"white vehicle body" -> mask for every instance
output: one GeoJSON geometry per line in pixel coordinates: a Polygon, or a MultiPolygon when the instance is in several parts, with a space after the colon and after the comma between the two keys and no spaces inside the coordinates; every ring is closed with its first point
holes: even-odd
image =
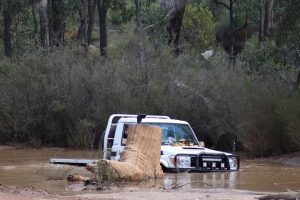
{"type": "MultiPolygon", "coordinates": [[[[140,122],[143,124],[155,125],[162,128],[162,139],[160,163],[164,171],[173,171],[173,172],[190,170],[188,171],[235,171],[239,170],[239,158],[229,153],[213,150],[199,146],[199,142],[196,137],[196,136],[188,122],[179,120],[171,119],[167,116],[152,115],[148,115],[140,122]],[[173,144],[176,140],[180,141],[180,137],[185,137],[184,141],[188,140],[189,144],[177,146],[173,144]],[[172,137],[168,137],[168,134],[176,134],[172,137]],[[177,139],[175,138],[177,133],[177,139]]],[[[103,159],[119,160],[120,154],[125,148],[124,139],[124,132],[127,126],[131,124],[137,124],[137,115],[115,114],[110,116],[104,135],[103,142],[103,159]]]]}

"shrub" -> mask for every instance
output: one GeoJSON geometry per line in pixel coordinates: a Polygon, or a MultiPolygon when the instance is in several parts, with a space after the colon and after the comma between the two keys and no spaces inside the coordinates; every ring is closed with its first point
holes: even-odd
{"type": "Polygon", "coordinates": [[[188,44],[189,49],[190,48],[194,48],[198,50],[204,50],[215,43],[215,25],[213,20],[213,16],[209,9],[205,8],[198,4],[187,4],[185,14],[183,20],[183,24],[182,31],[183,37],[188,44]]]}

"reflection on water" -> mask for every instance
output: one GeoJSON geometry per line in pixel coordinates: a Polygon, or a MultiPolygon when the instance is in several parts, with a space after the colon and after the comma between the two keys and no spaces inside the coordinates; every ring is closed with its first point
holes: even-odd
{"type": "Polygon", "coordinates": [[[294,191],[300,191],[300,167],[294,167],[290,166],[271,163],[264,163],[252,161],[245,161],[241,163],[241,167],[240,171],[236,172],[230,172],[222,173],[218,172],[214,173],[199,173],[167,174],[165,175],[164,184],[166,188],[182,187],[189,188],[223,188],[238,189],[258,191],[269,191],[278,192],[291,190],[294,191]]]}
{"type": "MultiPolygon", "coordinates": [[[[223,173],[219,172],[213,173],[166,173],[163,179],[156,179],[148,180],[135,184],[138,187],[157,187],[170,189],[173,188],[223,188],[238,189],[258,191],[277,191],[279,192],[289,190],[300,191],[300,167],[295,167],[265,162],[249,161],[242,161],[240,171],[236,172],[229,172],[223,173]]],[[[55,149],[49,149],[29,150],[4,150],[0,151],[0,182],[10,185],[32,186],[40,189],[44,189],[53,192],[66,192],[65,188],[69,188],[65,178],[69,174],[84,174],[88,173],[85,169],[71,166],[55,165],[48,164],[50,157],[79,158],[95,159],[100,157],[96,151],[82,151],[55,149]]]]}
{"type": "Polygon", "coordinates": [[[154,186],[168,189],[179,188],[203,188],[208,189],[221,188],[236,189],[271,192],[282,192],[291,190],[294,191],[300,191],[300,167],[295,167],[271,163],[252,161],[242,161],[240,171],[236,172],[226,172],[204,173],[184,173],[174,174],[166,173],[163,179],[142,182],[137,186],[144,187],[154,186]]]}
{"type": "Polygon", "coordinates": [[[236,187],[236,180],[237,172],[226,173],[222,173],[218,172],[219,173],[193,173],[185,174],[187,173],[181,174],[166,174],[164,181],[164,184],[165,188],[177,188],[181,187],[192,188],[228,188],[235,189],[236,187]]]}

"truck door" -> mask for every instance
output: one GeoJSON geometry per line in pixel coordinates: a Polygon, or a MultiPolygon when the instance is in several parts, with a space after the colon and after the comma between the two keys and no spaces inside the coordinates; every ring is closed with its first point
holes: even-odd
{"type": "Polygon", "coordinates": [[[112,147],[114,142],[115,134],[117,125],[113,124],[115,125],[112,125],[109,131],[108,136],[108,137],[103,139],[105,140],[104,143],[105,147],[104,148],[104,159],[106,159],[110,160],[111,158],[112,147]]]}
{"type": "Polygon", "coordinates": [[[114,141],[113,148],[112,146],[111,160],[119,160],[120,158],[120,154],[123,150],[124,151],[127,141],[128,129],[128,124],[119,123],[117,127],[117,128],[114,141]]]}

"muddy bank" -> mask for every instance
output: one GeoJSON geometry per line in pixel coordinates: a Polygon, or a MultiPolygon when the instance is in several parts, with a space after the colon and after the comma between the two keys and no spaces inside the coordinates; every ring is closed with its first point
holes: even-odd
{"type": "MultiPolygon", "coordinates": [[[[264,199],[264,197],[271,196],[275,197],[282,196],[297,199],[300,197],[300,192],[292,192],[294,191],[276,193],[264,192],[259,192],[240,190],[227,189],[213,188],[215,189],[208,188],[188,189],[184,188],[170,189],[150,187],[146,188],[140,188],[128,186],[124,187],[125,182],[122,186],[113,186],[98,191],[96,186],[91,186],[83,187],[79,184],[74,184],[73,188],[84,188],[84,192],[69,194],[64,194],[50,193],[43,190],[38,190],[32,187],[3,186],[0,185],[0,199],[13,200],[38,200],[42,199],[47,200],[53,199],[62,200],[99,200],[97,199],[106,200],[169,200],[179,199],[192,200],[238,200],[251,200],[264,199]]],[[[273,199],[272,197],[267,199],[273,199]]]]}
{"type": "Polygon", "coordinates": [[[27,187],[9,186],[0,186],[0,199],[11,200],[28,200],[47,199],[54,199],[57,197],[59,197],[59,195],[52,195],[43,190],[38,190],[31,187],[27,187]]]}
{"type": "Polygon", "coordinates": [[[190,199],[194,199],[223,200],[227,199],[246,200],[252,200],[256,199],[265,195],[267,195],[263,193],[259,193],[242,191],[235,190],[209,189],[195,189],[191,190],[181,189],[174,190],[150,189],[136,189],[128,188],[120,190],[114,189],[108,191],[100,192],[90,192],[82,194],[70,195],[65,195],[51,194],[41,190],[36,190],[32,188],[12,187],[0,187],[0,199],[13,200],[36,200],[41,199],[78,200],[94,200],[98,199],[109,200],[113,199],[116,200],[129,200],[152,199],[159,200],[190,199]]]}
{"type": "Polygon", "coordinates": [[[9,150],[18,149],[18,147],[16,146],[10,145],[12,146],[0,145],[0,151],[3,150],[9,150]]]}
{"type": "Polygon", "coordinates": [[[278,156],[274,156],[266,158],[262,158],[254,159],[256,161],[267,162],[271,162],[280,164],[293,166],[298,167],[300,167],[300,151],[297,152],[291,153],[290,153],[278,156]]]}
{"type": "Polygon", "coordinates": [[[300,167],[300,151],[298,152],[296,152],[282,155],[278,156],[271,157],[266,159],[267,160],[277,163],[283,164],[287,165],[296,166],[300,167]]]}
{"type": "Polygon", "coordinates": [[[159,200],[172,200],[177,199],[194,200],[198,200],[202,199],[209,200],[252,200],[267,196],[271,196],[284,195],[297,198],[300,195],[297,193],[264,193],[245,191],[238,190],[218,189],[185,189],[167,190],[149,189],[145,190],[141,189],[132,189],[128,188],[123,191],[113,192],[105,194],[86,194],[76,195],[76,197],[80,197],[90,199],[104,199],[109,200],[107,199],[130,200],[137,200],[141,199],[146,200],[152,199],[159,200]]]}

